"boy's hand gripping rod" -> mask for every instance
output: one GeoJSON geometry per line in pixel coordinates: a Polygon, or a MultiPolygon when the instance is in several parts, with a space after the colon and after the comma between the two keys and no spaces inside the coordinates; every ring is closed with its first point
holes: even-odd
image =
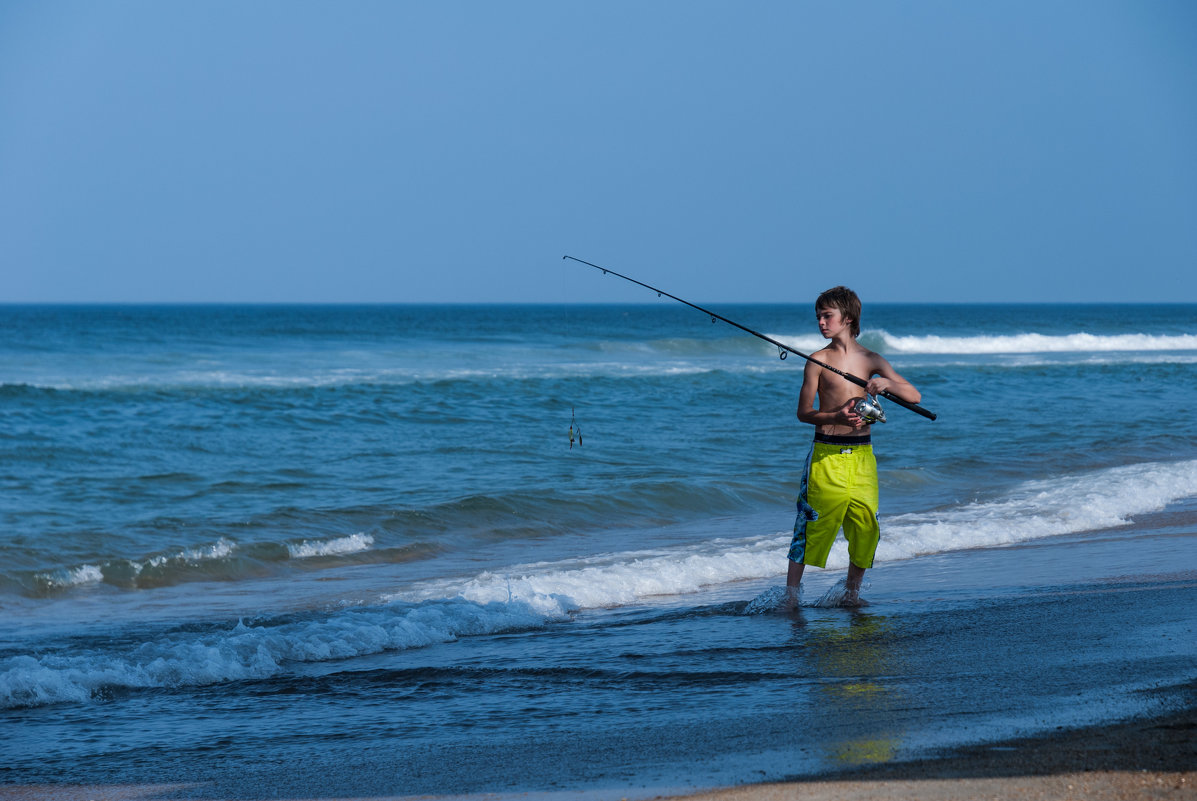
{"type": "MultiPolygon", "coordinates": [[[[598,269],[604,274],[610,274],[653,291],[660,296],[665,296],[704,313],[712,318],[712,322],[719,320],[772,344],[778,348],[783,360],[787,353],[792,353],[840,376],[852,383],[867,390],[867,382],[863,379],[835,368],[776,340],[702,307],[662,290],[610,269],[565,254],[564,258],[598,269]]],[[[890,401],[932,420],[936,420],[936,415],[916,404],[904,400],[884,390],[880,395],[890,401]]]]}

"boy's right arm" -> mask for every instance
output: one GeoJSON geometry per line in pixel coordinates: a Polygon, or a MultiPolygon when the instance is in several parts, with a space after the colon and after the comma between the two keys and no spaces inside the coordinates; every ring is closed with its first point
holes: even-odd
{"type": "Polygon", "coordinates": [[[808,361],[805,366],[803,382],[800,391],[797,413],[798,419],[804,423],[819,424],[813,418],[817,413],[815,409],[815,401],[817,396],[819,367],[808,361]]]}

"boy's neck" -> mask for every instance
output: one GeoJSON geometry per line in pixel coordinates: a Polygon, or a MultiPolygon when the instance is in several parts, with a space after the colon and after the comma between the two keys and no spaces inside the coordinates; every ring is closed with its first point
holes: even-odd
{"type": "Polygon", "coordinates": [[[832,349],[844,351],[850,351],[858,347],[857,339],[849,331],[845,331],[831,337],[828,347],[832,349]]]}

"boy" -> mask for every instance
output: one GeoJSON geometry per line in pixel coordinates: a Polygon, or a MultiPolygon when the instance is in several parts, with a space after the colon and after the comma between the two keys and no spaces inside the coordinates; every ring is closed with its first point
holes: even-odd
{"type": "MultiPolygon", "coordinates": [[[[793,540],[788,555],[787,606],[796,607],[800,582],[806,565],[824,566],[841,525],[849,545],[850,562],[843,606],[863,606],[859,593],[865,569],[871,567],[879,539],[877,466],[871,447],[870,426],[852,409],[861,392],[858,386],[808,360],[805,369],[797,413],[798,420],[815,426],[814,440],[802,480],[793,540]]],[[[915,404],[921,400],[921,393],[894,370],[887,360],[856,342],[860,331],[861,303],[854,291],[839,285],[821,294],[814,305],[819,331],[830,343],[813,357],[848,374],[867,379],[867,392],[875,396],[885,391],[915,404]]]]}

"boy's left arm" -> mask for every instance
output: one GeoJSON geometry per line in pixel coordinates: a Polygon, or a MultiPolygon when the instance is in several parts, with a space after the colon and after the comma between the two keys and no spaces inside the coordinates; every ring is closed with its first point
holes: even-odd
{"type": "Polygon", "coordinates": [[[873,395],[878,395],[887,392],[905,401],[916,404],[921,401],[921,393],[908,381],[901,376],[884,357],[874,354],[874,362],[872,366],[872,376],[867,383],[866,391],[873,395]]]}

